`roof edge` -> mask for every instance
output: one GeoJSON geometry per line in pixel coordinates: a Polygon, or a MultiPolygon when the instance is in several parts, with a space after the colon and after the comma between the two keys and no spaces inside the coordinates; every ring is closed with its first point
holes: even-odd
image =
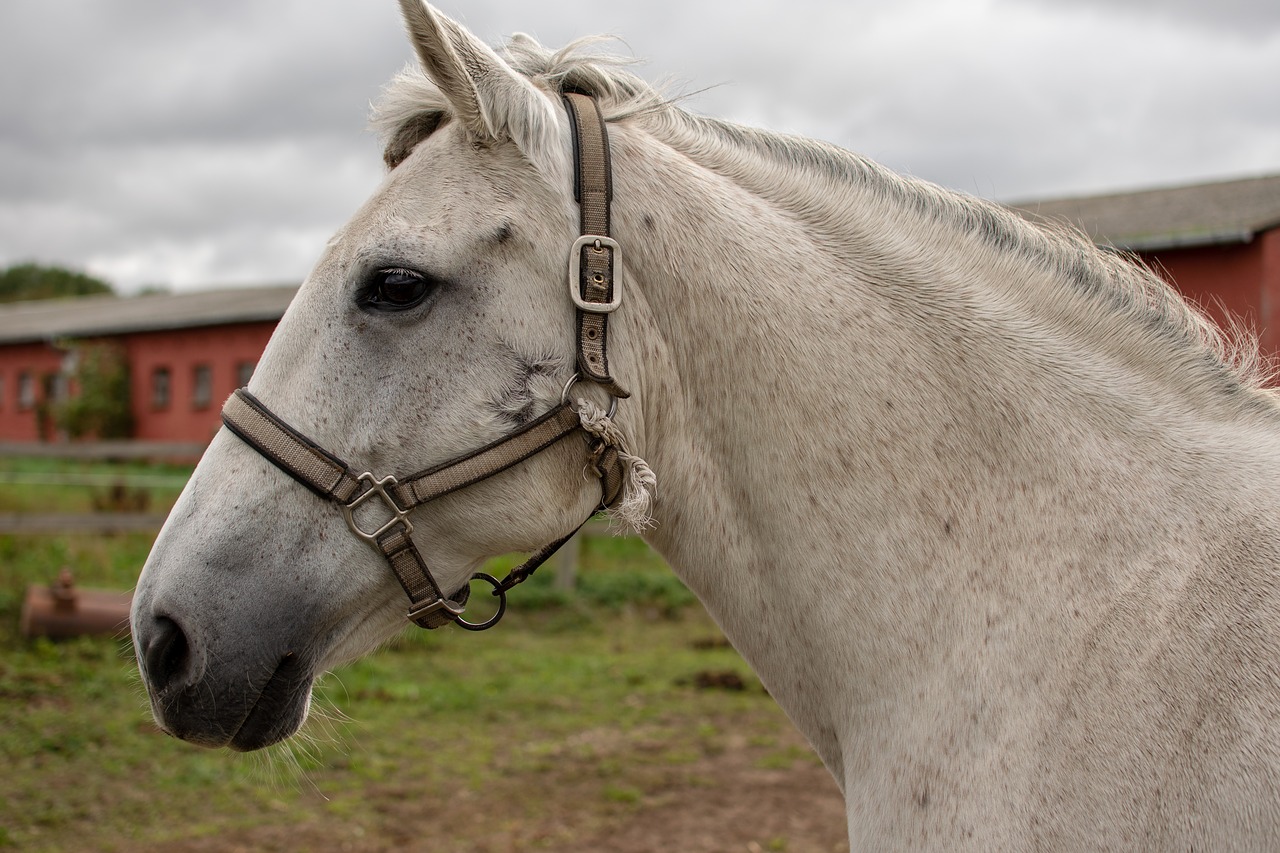
{"type": "Polygon", "coordinates": [[[1095,242],[1122,251],[1151,251],[1200,247],[1218,245],[1239,245],[1251,243],[1258,232],[1252,229],[1233,229],[1199,233],[1175,233],[1127,238],[1121,238],[1115,241],[1095,242]]]}
{"type": "Polygon", "coordinates": [[[54,343],[61,340],[104,338],[178,330],[279,321],[297,293],[299,285],[273,285],[256,288],[236,288],[129,297],[96,297],[31,301],[0,305],[0,344],[54,343]]]}

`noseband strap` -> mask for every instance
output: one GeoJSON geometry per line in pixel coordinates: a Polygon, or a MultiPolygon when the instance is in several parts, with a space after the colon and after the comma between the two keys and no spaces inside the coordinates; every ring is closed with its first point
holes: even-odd
{"type": "MultiPolygon", "coordinates": [[[[487,623],[469,623],[459,619],[466,601],[450,600],[438,585],[411,537],[413,529],[407,514],[418,506],[503,472],[574,433],[581,433],[581,420],[572,406],[565,402],[519,430],[473,452],[401,479],[391,476],[379,478],[368,472],[361,473],[293,428],[245,389],[239,389],[226,401],[221,417],[228,428],[281,470],[314,493],[340,507],[352,532],[384,555],[410,599],[409,618],[423,627],[434,628],[453,620],[468,628],[490,627],[487,623]]],[[[615,449],[597,445],[592,467],[601,478],[603,507],[613,503],[621,489],[621,474],[615,449]]],[[[491,582],[498,596],[525,579],[577,531],[539,550],[501,582],[481,574],[480,579],[491,582]]]]}
{"type": "MultiPolygon", "coordinates": [[[[461,618],[470,588],[468,584],[450,598],[443,592],[413,541],[410,510],[506,470],[579,431],[592,440],[576,408],[566,400],[577,375],[565,388],[560,405],[518,430],[472,452],[404,478],[361,473],[289,425],[244,388],[236,391],[223,406],[222,418],[229,429],[284,472],[322,498],[339,506],[351,531],[384,556],[410,599],[409,619],[427,629],[453,622],[469,630],[482,630],[496,624],[505,611],[505,593],[528,577],[582,526],[539,550],[501,581],[481,572],[472,576],[491,584],[500,604],[494,617],[477,624],[461,618]]],[[[621,304],[622,250],[610,234],[611,175],[607,129],[594,99],[574,92],[563,96],[574,133],[575,193],[581,208],[581,236],[574,242],[569,259],[569,292],[577,310],[578,375],[602,386],[615,400],[629,396],[610,376],[607,355],[608,315],[621,304]]],[[[622,493],[624,472],[618,449],[602,439],[592,441],[591,468],[601,481],[601,508],[612,506],[622,493]]]]}

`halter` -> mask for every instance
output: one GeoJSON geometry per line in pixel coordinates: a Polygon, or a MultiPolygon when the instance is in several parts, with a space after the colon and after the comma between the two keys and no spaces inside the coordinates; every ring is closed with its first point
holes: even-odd
{"type": "Polygon", "coordinates": [[[289,425],[244,388],[237,389],[222,408],[224,425],[273,464],[321,498],[338,505],[351,532],[384,556],[410,599],[409,620],[428,630],[453,622],[466,629],[478,631],[493,627],[505,613],[507,591],[527,578],[578,531],[586,520],[569,534],[537,551],[500,581],[481,571],[470,577],[490,584],[499,602],[495,615],[480,623],[462,619],[470,588],[469,583],[449,597],[443,592],[411,538],[410,510],[504,471],[580,431],[591,445],[591,470],[600,478],[602,497],[597,511],[611,506],[622,492],[623,475],[618,448],[587,433],[568,393],[580,378],[603,386],[612,396],[609,417],[627,393],[609,374],[607,354],[608,315],[621,304],[622,255],[618,243],[610,237],[611,174],[607,130],[595,99],[575,92],[562,96],[574,131],[575,195],[580,207],[580,234],[570,251],[568,288],[577,310],[577,374],[565,385],[559,405],[520,429],[474,451],[403,478],[360,472],[289,425]],[[368,519],[382,510],[380,521],[368,519]]]}

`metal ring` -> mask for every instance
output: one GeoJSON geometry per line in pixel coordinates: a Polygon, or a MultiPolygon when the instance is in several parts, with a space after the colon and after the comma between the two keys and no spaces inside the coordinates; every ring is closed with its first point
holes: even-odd
{"type": "MultiPolygon", "coordinates": [[[[574,373],[563,388],[560,401],[562,406],[568,402],[568,394],[573,385],[581,380],[581,373],[574,373]]],[[[610,395],[610,402],[606,417],[612,420],[618,409],[618,404],[619,400],[616,396],[610,395]]]]}
{"type": "Polygon", "coordinates": [[[580,374],[575,372],[563,387],[560,401],[563,406],[567,402],[568,394],[573,385],[580,380],[580,374]]]}
{"type": "Polygon", "coordinates": [[[469,583],[477,579],[482,580],[492,585],[494,589],[492,595],[499,598],[499,605],[495,614],[485,621],[477,623],[468,622],[459,615],[452,619],[458,627],[470,631],[482,631],[490,628],[497,624],[504,615],[506,607],[506,594],[501,584],[495,577],[483,572],[476,572],[470,579],[469,583]]]}

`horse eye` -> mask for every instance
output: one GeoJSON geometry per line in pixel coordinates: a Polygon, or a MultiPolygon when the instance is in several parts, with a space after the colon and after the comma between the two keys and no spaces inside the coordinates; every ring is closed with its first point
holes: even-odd
{"type": "Polygon", "coordinates": [[[362,304],[385,310],[403,310],[419,305],[432,290],[432,283],[425,275],[414,271],[400,268],[387,268],[376,272],[361,300],[362,304]]]}

